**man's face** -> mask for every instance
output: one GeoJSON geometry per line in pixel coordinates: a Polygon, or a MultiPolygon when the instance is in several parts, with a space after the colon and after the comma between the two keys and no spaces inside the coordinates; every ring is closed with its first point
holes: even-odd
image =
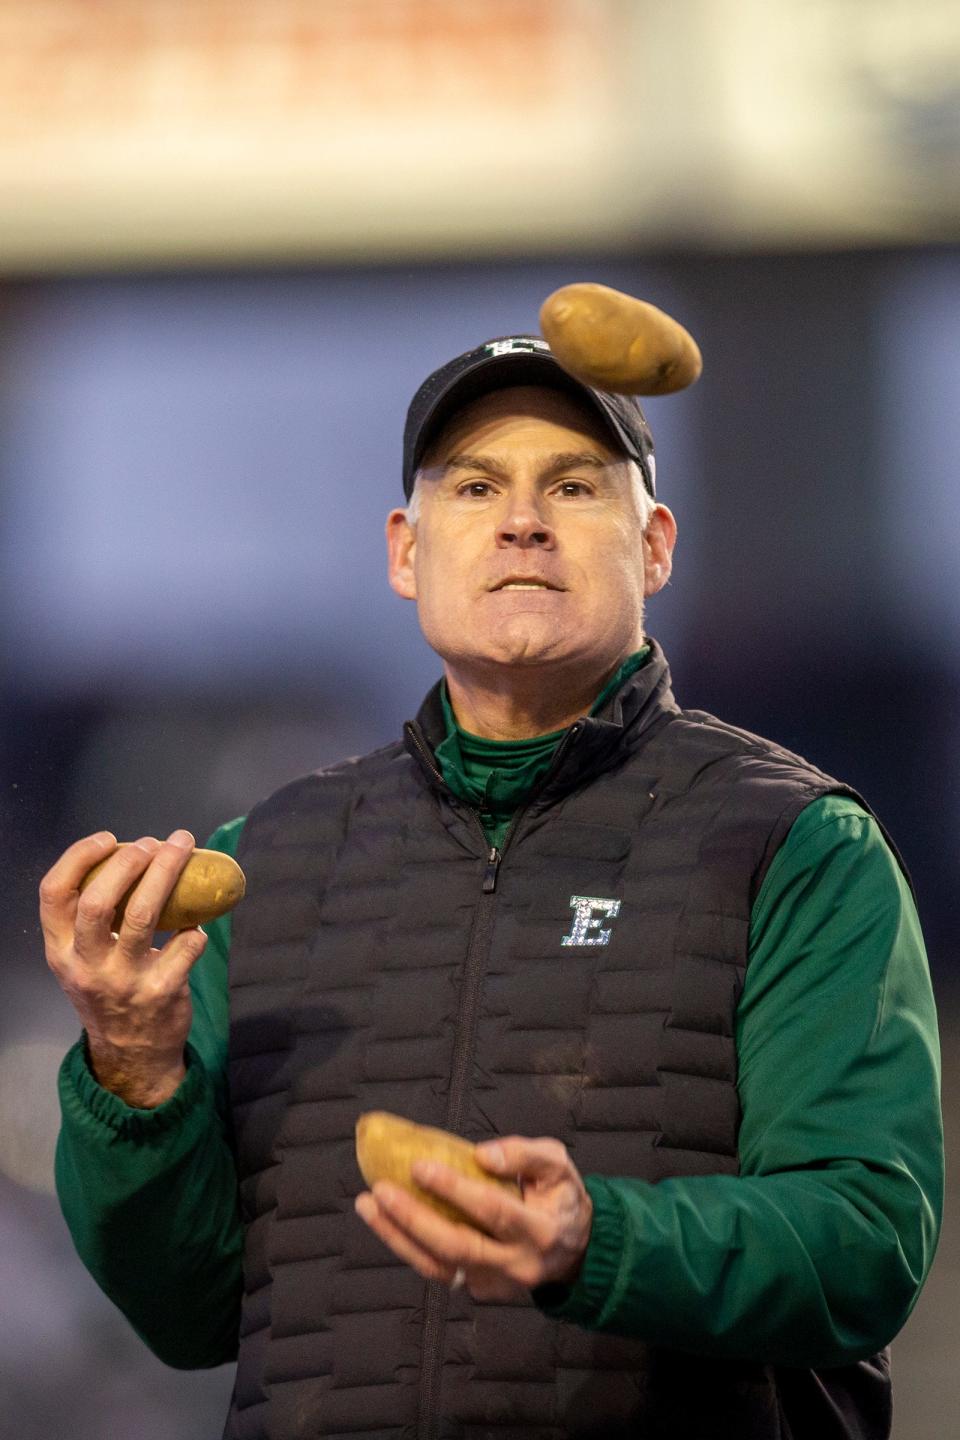
{"type": "Polygon", "coordinates": [[[460,410],[432,444],[420,469],[418,522],[412,527],[399,509],[387,521],[391,584],[399,594],[417,601],[421,627],[429,644],[453,667],[572,665],[609,671],[643,642],[643,599],[667,583],[675,528],[669,511],[658,505],[644,533],[634,494],[634,466],[611,447],[599,422],[564,394],[540,387],[518,387],[495,392],[460,410]]]}

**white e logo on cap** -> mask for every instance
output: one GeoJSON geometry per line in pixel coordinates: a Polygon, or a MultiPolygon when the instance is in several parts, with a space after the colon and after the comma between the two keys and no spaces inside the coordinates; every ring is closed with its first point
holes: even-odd
{"type": "Polygon", "coordinates": [[[483,347],[492,356],[497,356],[519,352],[548,351],[549,347],[546,341],[530,338],[508,338],[489,342],[483,347]]]}

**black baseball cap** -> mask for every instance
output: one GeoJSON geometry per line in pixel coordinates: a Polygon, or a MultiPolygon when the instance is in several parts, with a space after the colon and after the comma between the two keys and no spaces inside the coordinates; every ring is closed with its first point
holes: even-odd
{"type": "Polygon", "coordinates": [[[562,368],[543,338],[532,334],[495,338],[453,359],[432,373],[421,385],[410,403],[405,424],[403,454],[403,490],[409,502],[419,465],[431,441],[457,410],[483,395],[502,388],[529,385],[545,386],[572,395],[596,412],[617,447],[639,466],[648,493],[655,498],[655,460],[652,434],[636,397],[599,391],[579,381],[562,368]]]}

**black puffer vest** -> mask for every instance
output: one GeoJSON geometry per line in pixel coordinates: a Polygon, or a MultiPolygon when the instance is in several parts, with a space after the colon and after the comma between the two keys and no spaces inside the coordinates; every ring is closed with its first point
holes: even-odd
{"type": "Polygon", "coordinates": [[[884,1440],[891,1426],[886,1357],[823,1373],[708,1360],[553,1322],[528,1303],[493,1306],[420,1279],[391,1255],[353,1213],[353,1198],[363,1185],[354,1158],[354,1122],[364,1110],[383,1108],[478,1139],[505,1133],[553,1135],[568,1145],[579,1170],[644,1178],[736,1172],[739,1119],[734,1025],[747,959],[751,907],[771,860],[801,809],[825,792],[853,793],[786,750],[673,703],[665,659],[655,645],[652,659],[621,688],[601,716],[571,726],[537,795],[518,818],[500,856],[488,850],[477,818],[444,787],[431,755],[444,730],[436,691],[401,744],[292,783],[253,812],[244,829],[240,858],[248,876],[248,898],[236,915],[231,957],[231,1089],[246,1236],[245,1286],[237,1383],[225,1434],[232,1440],[312,1440],[368,1436],[432,1440],[566,1440],[570,1437],[671,1437],[676,1440],[884,1440]]]}

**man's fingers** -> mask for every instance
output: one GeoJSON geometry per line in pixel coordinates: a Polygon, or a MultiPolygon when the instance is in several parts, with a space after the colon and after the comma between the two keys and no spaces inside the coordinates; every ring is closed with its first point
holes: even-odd
{"type": "Polygon", "coordinates": [[[517,1175],[528,1184],[522,1199],[508,1189],[464,1176],[438,1161],[420,1160],[413,1164],[412,1177],[416,1185],[453,1205],[467,1217],[463,1222],[448,1219],[405,1188],[382,1180],[374,1185],[372,1194],[358,1202],[358,1211],[396,1253],[424,1275],[448,1282],[462,1268],[471,1294],[480,1299],[502,1298],[554,1278],[566,1283],[578,1273],[590,1234],[593,1207],[570,1155],[558,1140],[511,1137],[478,1148],[492,1173],[517,1175]]]}
{"type": "Polygon", "coordinates": [[[568,1150],[562,1143],[552,1138],[532,1138],[512,1136],[480,1143],[475,1152],[478,1162],[492,1173],[499,1176],[518,1179],[523,1183],[545,1182],[556,1183],[575,1172],[568,1150]]]}
{"type": "Polygon", "coordinates": [[[96,876],[80,895],[76,903],[73,948],[81,959],[93,959],[100,955],[110,939],[116,907],[148,867],[160,844],[154,837],[143,837],[138,841],[118,848],[96,876]]]}
{"type": "Polygon", "coordinates": [[[521,1199],[503,1188],[486,1182],[469,1179],[439,1162],[416,1161],[412,1172],[414,1180],[425,1189],[449,1201],[473,1220],[490,1235],[503,1242],[537,1239],[543,1217],[525,1207],[521,1199]]]}
{"type": "Polygon", "coordinates": [[[46,940],[54,945],[71,944],[80,883],[85,874],[117,846],[116,836],[108,832],[98,832],[76,842],[68,848],[44,876],[39,886],[41,926],[46,940]]]}
{"type": "Polygon", "coordinates": [[[126,905],[118,936],[120,948],[131,957],[139,958],[149,951],[161,912],[195,846],[194,837],[187,830],[177,830],[162,844],[158,845],[147,868],[126,905]]]}
{"type": "Polygon", "coordinates": [[[382,1206],[370,1192],[362,1192],[355,1200],[355,1210],[375,1234],[401,1259],[425,1278],[439,1280],[449,1283],[451,1275],[456,1268],[441,1262],[420,1246],[388,1216],[382,1206]]]}
{"type": "MultiPolygon", "coordinates": [[[[196,845],[191,834],[184,830],[175,831],[164,844],[150,836],[118,848],[114,835],[104,832],[86,838],[70,847],[40,883],[41,921],[52,965],[58,951],[71,951],[83,961],[101,957],[111,938],[117,906],[128,896],[118,932],[119,950],[130,959],[142,960],[152,954],[153,941],[161,911],[196,845]],[[109,857],[93,880],[80,892],[81,882],[90,869],[104,858],[105,851],[109,857]]],[[[205,942],[195,938],[162,950],[166,957],[190,965],[202,951],[205,942]]]]}
{"type": "Polygon", "coordinates": [[[505,1243],[502,1239],[481,1233],[470,1225],[447,1220],[399,1186],[379,1181],[374,1188],[374,1198],[382,1215],[405,1240],[427,1255],[440,1272],[430,1278],[443,1278],[447,1283],[459,1267],[464,1268],[471,1293],[488,1295],[513,1293],[517,1287],[528,1288],[538,1283],[543,1273],[538,1247],[527,1235],[517,1243],[505,1243]]]}
{"type": "Polygon", "coordinates": [[[169,939],[159,952],[155,952],[153,962],[158,968],[158,973],[162,972],[164,987],[169,990],[173,990],[186,983],[191,969],[205,950],[208,939],[207,934],[199,927],[178,932],[169,939]]]}
{"type": "Polygon", "coordinates": [[[462,1266],[489,1263],[489,1248],[494,1243],[466,1224],[448,1220],[401,1187],[379,1180],[374,1187],[374,1198],[393,1224],[434,1258],[443,1262],[451,1269],[462,1266]]]}

